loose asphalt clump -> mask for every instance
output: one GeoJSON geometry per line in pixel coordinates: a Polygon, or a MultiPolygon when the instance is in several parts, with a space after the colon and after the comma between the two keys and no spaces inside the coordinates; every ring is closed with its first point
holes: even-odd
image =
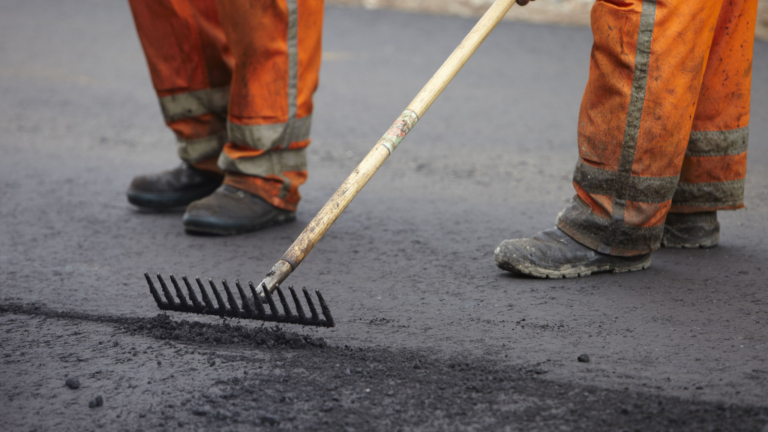
{"type": "Polygon", "coordinates": [[[590,358],[588,354],[582,354],[577,357],[578,362],[581,362],[586,363],[590,362],[590,358]]]}
{"type": "Polygon", "coordinates": [[[261,416],[259,420],[262,424],[272,426],[277,425],[282,421],[278,417],[270,415],[263,415],[265,416],[261,416]]]}
{"type": "Polygon", "coordinates": [[[103,406],[104,401],[102,396],[99,395],[92,399],[89,403],[89,408],[95,408],[103,406]]]}
{"type": "Polygon", "coordinates": [[[73,389],[78,389],[80,386],[79,378],[77,377],[70,377],[66,379],[65,384],[68,388],[73,389]]]}

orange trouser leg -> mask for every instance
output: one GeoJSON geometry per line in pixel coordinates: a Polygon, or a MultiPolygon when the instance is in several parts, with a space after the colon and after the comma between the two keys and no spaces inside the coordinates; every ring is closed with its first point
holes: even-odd
{"type": "Polygon", "coordinates": [[[647,253],[659,247],[666,215],[672,204],[690,135],[698,97],[723,0],[598,0],[592,11],[592,25],[594,37],[589,79],[582,104],[578,130],[580,159],[573,177],[577,195],[572,204],[558,216],[557,226],[578,241],[600,252],[626,256],[647,253]]]}
{"type": "Polygon", "coordinates": [[[219,19],[215,0],[129,0],[140,40],[148,63],[152,80],[159,98],[165,121],[177,136],[179,157],[200,168],[219,172],[215,163],[226,140],[226,114],[233,62],[219,19]]]}
{"type": "Polygon", "coordinates": [[[757,1],[753,0],[734,0],[723,2],[699,96],[688,146],[683,162],[680,180],[674,195],[670,212],[687,213],[742,208],[743,203],[748,137],[751,77],[757,1]]]}
{"type": "Polygon", "coordinates": [[[218,0],[219,15],[235,58],[227,126],[229,138],[219,159],[219,166],[226,172],[225,183],[244,189],[261,197],[276,206],[288,210],[295,210],[300,198],[298,188],[307,178],[305,150],[308,145],[312,110],[312,97],[317,86],[320,66],[323,7],[323,0],[281,0],[261,1],[239,0],[218,0]]]}

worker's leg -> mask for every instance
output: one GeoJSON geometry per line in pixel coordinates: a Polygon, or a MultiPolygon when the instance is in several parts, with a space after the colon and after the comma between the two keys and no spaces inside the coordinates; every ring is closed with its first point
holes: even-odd
{"type": "Polygon", "coordinates": [[[222,191],[190,206],[184,219],[187,230],[221,233],[250,231],[265,226],[260,215],[272,207],[290,221],[300,199],[298,188],[307,178],[305,150],[308,145],[312,114],[312,97],[317,86],[320,65],[323,4],[322,0],[282,0],[255,2],[244,0],[218,0],[220,17],[235,59],[227,124],[229,139],[219,159],[219,165],[225,172],[225,183],[230,193],[222,191]],[[252,222],[248,222],[244,215],[229,221],[226,209],[246,201],[254,205],[252,222]],[[263,200],[269,207],[257,204],[253,197],[263,200]]]}
{"type": "Polygon", "coordinates": [[[719,237],[719,226],[716,216],[716,210],[742,209],[746,168],[752,63],[757,2],[753,0],[723,1],[693,119],[693,124],[682,166],[681,176],[673,197],[672,204],[665,228],[664,245],[674,247],[710,247],[717,244],[719,237]]]}
{"type": "Polygon", "coordinates": [[[233,60],[220,25],[215,0],[129,0],[138,33],[148,64],[153,84],[157,93],[165,120],[176,136],[179,156],[185,162],[181,167],[155,175],[137,177],[129,190],[129,199],[139,205],[158,207],[187,204],[211,193],[221,183],[221,172],[216,163],[222,147],[226,140],[226,116],[233,60]]]}
{"type": "MultiPolygon", "coordinates": [[[[578,129],[579,160],[574,176],[574,185],[577,193],[572,204],[559,215],[556,226],[577,241],[580,247],[605,255],[629,257],[644,256],[659,247],[665,220],[678,180],[706,62],[718,17],[721,0],[676,1],[672,0],[607,0],[597,2],[592,11],[592,27],[594,36],[589,79],[582,103],[578,129]]],[[[559,253],[547,276],[556,277],[561,268],[583,268],[575,273],[582,276],[595,271],[618,271],[639,269],[637,263],[605,265],[590,267],[589,254],[582,251],[569,258],[567,254],[559,253]]],[[[527,240],[504,242],[497,251],[497,265],[513,272],[518,262],[526,259],[526,250],[547,248],[540,242],[534,244],[527,240]]]]}

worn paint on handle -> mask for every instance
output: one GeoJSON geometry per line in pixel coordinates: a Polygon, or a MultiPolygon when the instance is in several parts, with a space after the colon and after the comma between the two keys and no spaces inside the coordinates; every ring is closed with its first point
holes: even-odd
{"type": "Polygon", "coordinates": [[[409,132],[417,122],[419,120],[417,114],[410,110],[405,110],[379,141],[379,144],[387,148],[390,154],[394,151],[403,139],[409,132]]]}

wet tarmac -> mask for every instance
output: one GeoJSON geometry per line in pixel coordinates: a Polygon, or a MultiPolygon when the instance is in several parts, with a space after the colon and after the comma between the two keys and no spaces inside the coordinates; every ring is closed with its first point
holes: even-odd
{"type": "Polygon", "coordinates": [[[309,154],[310,174],[296,223],[253,234],[227,238],[185,235],[178,212],[149,213],[130,208],[123,194],[133,175],[172,167],[176,162],[172,135],[164,127],[125,2],[12,0],[0,4],[0,372],[0,415],[13,430],[281,429],[294,430],[762,430],[768,422],[768,293],[766,289],[768,173],[768,43],[756,43],[746,210],[721,214],[722,243],[712,250],[660,250],[648,271],[571,280],[538,280],[507,275],[493,265],[493,249],[501,240],[549,228],[573,192],[570,179],[576,156],[576,117],[587,74],[590,30],[503,22],[288,282],[321,290],[335,315],[336,329],[281,326],[174,314],[160,317],[143,281],[144,272],[259,281],[475,22],[470,19],[327,7],[324,56],[309,154]],[[64,382],[76,376],[81,386],[73,391],[64,382]],[[100,395],[103,406],[88,407],[100,395]]]}

